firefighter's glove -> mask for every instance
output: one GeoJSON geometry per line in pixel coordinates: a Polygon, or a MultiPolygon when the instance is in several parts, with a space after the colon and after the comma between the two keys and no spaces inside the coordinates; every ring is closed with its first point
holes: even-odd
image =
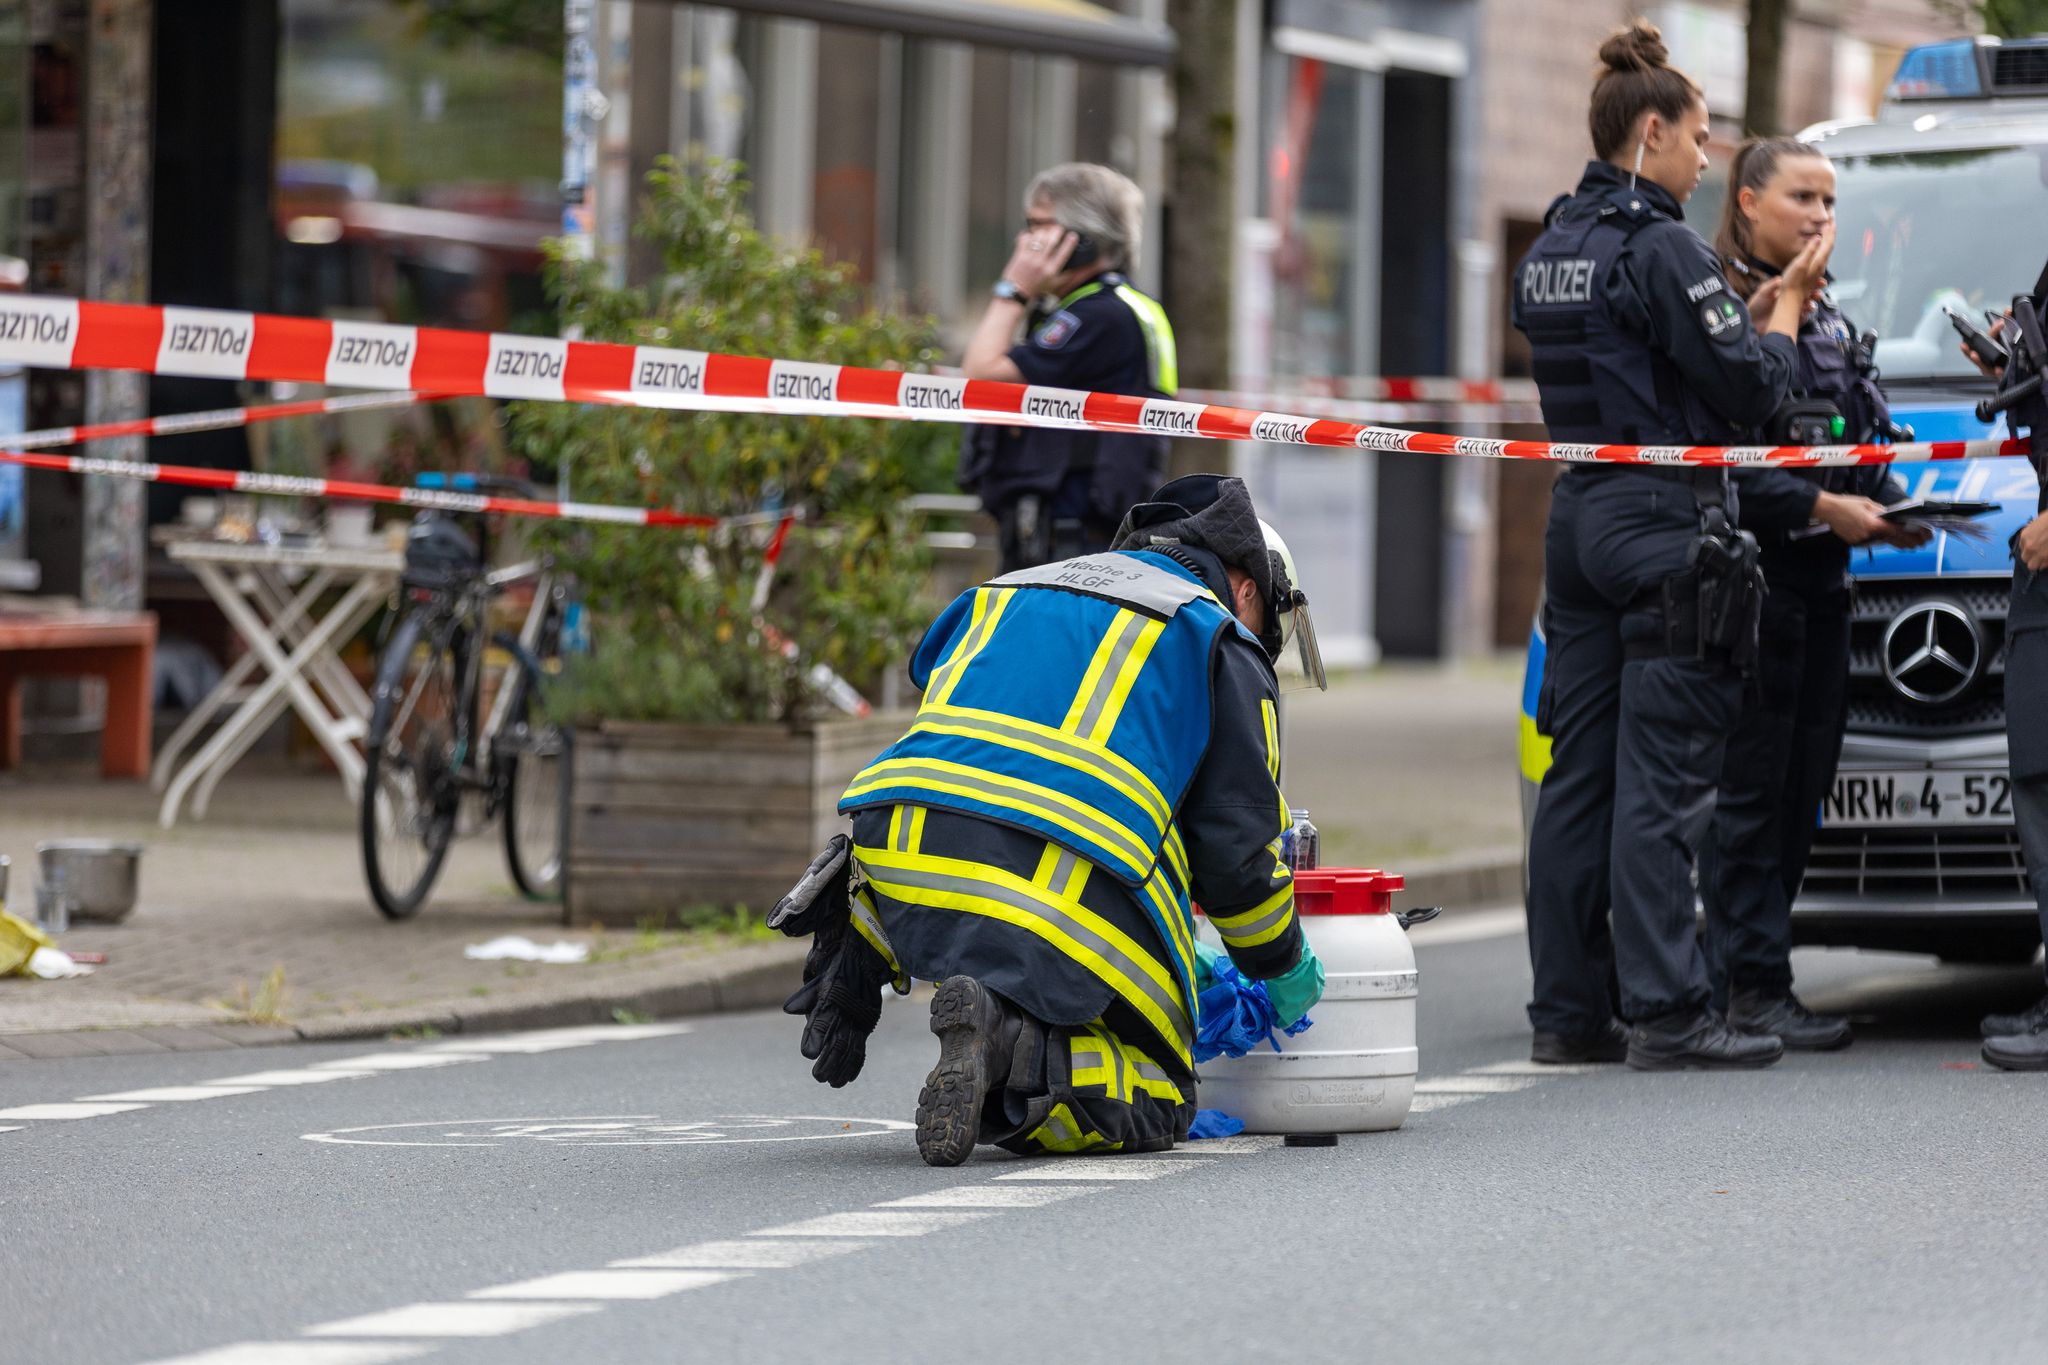
{"type": "Polygon", "coordinates": [[[813,1063],[814,1078],[839,1088],[856,1077],[864,1064],[866,1039],[880,1019],[880,988],[891,977],[887,965],[859,935],[850,931],[852,858],[850,838],[837,834],[796,885],[769,913],[767,925],[790,937],[810,936],[812,941],[803,966],[803,985],[783,1004],[784,1012],[808,1018],[799,1049],[813,1063]]]}
{"type": "Polygon", "coordinates": [[[792,938],[817,934],[823,921],[832,921],[843,931],[850,911],[851,840],[844,834],[837,834],[812,862],[796,886],[773,907],[766,920],[767,926],[792,938]]]}
{"type": "Polygon", "coordinates": [[[1281,1025],[1290,1029],[1307,1015],[1309,1010],[1322,998],[1325,985],[1325,968],[1304,939],[1301,958],[1294,968],[1282,975],[1265,981],[1267,992],[1281,1025]]]}
{"type": "MultiPolygon", "coordinates": [[[[864,1065],[866,1041],[879,1022],[882,1004],[881,992],[892,976],[886,961],[858,934],[842,934],[839,948],[816,975],[808,977],[804,986],[784,1004],[784,1012],[808,1016],[799,1049],[804,1057],[813,1061],[813,1078],[839,1089],[857,1077],[864,1065]]],[[[813,956],[818,955],[814,939],[813,956]]]]}

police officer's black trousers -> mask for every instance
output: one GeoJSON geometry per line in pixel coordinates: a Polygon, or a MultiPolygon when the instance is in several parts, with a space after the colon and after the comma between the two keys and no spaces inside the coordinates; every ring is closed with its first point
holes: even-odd
{"type": "Polygon", "coordinates": [[[1790,913],[1811,852],[1820,805],[1833,779],[1843,740],[1849,644],[1849,596],[1838,570],[1829,582],[1814,584],[1773,579],[1763,607],[1756,696],[1745,709],[1725,752],[1711,836],[1700,854],[1699,884],[1706,915],[1706,956],[1717,999],[1734,990],[1783,996],[1792,988],[1790,913]]]}
{"type": "Polygon", "coordinates": [[[1053,516],[1051,497],[1024,493],[997,513],[1001,573],[1006,573],[1106,550],[1114,537],[1117,526],[1093,520],[1053,516]]]}
{"type": "Polygon", "coordinates": [[[1690,485],[1643,469],[1571,469],[1556,484],[1546,539],[1546,669],[1537,722],[1553,739],[1553,763],[1542,784],[1529,853],[1528,927],[1534,982],[1530,1019],[1536,1029],[1582,1038],[1604,1028],[1618,1006],[1609,981],[1618,976],[1620,1013],[1643,1020],[1704,1004],[1709,990],[1695,930],[1694,860],[1709,823],[1725,742],[1740,709],[1741,681],[1724,666],[1673,656],[1629,659],[1629,646],[1652,647],[1664,638],[1661,612],[1630,607],[1645,590],[1682,571],[1700,526],[1700,508],[1690,485]]]}
{"type": "Polygon", "coordinates": [[[2014,817],[2044,936],[2048,939],[2048,573],[2037,573],[2015,562],[2009,616],[2004,694],[2014,817]]]}

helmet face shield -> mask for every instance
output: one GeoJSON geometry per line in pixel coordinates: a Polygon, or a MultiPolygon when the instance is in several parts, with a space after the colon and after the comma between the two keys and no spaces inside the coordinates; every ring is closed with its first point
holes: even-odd
{"type": "Polygon", "coordinates": [[[1293,595],[1293,606],[1282,618],[1282,648],[1274,668],[1282,692],[1311,689],[1327,691],[1327,677],[1306,596],[1297,590],[1293,595]]]}

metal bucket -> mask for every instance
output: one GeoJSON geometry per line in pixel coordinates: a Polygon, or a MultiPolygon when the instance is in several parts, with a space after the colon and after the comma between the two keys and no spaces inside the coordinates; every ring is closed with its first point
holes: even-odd
{"type": "Polygon", "coordinates": [[[55,840],[37,844],[39,888],[53,887],[60,882],[74,920],[117,923],[131,913],[138,898],[141,845],[100,840],[55,840]]]}

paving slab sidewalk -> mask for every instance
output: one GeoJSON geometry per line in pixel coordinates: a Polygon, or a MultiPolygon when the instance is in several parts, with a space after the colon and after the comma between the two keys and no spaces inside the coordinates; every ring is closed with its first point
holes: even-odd
{"type": "MultiPolygon", "coordinates": [[[[610,1021],[617,1011],[656,1016],[776,1004],[793,988],[804,945],[747,933],[644,934],[628,922],[598,930],[561,926],[558,907],[520,899],[505,872],[493,830],[458,841],[426,907],[411,921],[385,922],[364,889],[353,809],[332,775],[247,766],[222,783],[208,818],[157,828],[154,797],[142,783],[104,783],[89,772],[41,769],[0,776],[0,852],[14,858],[12,898],[19,914],[33,905],[34,843],[59,836],[122,839],[144,843],[139,909],[120,926],[78,925],[61,946],[109,956],[92,977],[52,983],[0,978],[0,1057],[190,1049],[433,1030],[441,1034],[610,1021]],[[565,966],[469,961],[462,948],[506,934],[591,944],[593,961],[565,966]]],[[[1285,788],[1323,830],[1325,862],[1386,867],[1410,875],[1410,891],[1396,903],[1464,908],[1510,900],[1519,888],[1514,760],[1517,684],[1512,667],[1491,663],[1468,669],[1382,669],[1288,701],[1285,788]]]]}

